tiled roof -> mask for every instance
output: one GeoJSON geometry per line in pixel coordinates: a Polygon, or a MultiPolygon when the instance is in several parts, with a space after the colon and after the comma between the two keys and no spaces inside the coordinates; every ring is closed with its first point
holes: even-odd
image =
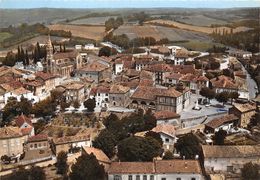
{"type": "Polygon", "coordinates": [[[233,107],[237,109],[238,110],[243,113],[243,112],[252,111],[256,110],[256,105],[251,105],[253,104],[247,103],[245,104],[233,103],[233,107]]]}
{"type": "Polygon", "coordinates": [[[19,129],[18,127],[13,127],[9,126],[11,127],[4,127],[0,128],[0,139],[12,138],[19,137],[23,136],[23,135],[19,129]]]}
{"type": "Polygon", "coordinates": [[[94,72],[100,72],[108,68],[109,67],[96,61],[90,64],[88,64],[80,69],[79,70],[79,71],[94,72]]]}
{"type": "Polygon", "coordinates": [[[153,73],[148,71],[142,70],[141,69],[140,75],[140,79],[153,79],[153,73]]]}
{"type": "Polygon", "coordinates": [[[109,93],[116,94],[123,93],[127,93],[130,89],[130,88],[125,86],[119,85],[112,85],[110,89],[109,93]]]}
{"type": "Polygon", "coordinates": [[[53,142],[55,145],[64,144],[76,142],[88,141],[90,140],[90,136],[89,134],[85,135],[83,133],[83,135],[67,136],[62,137],[58,138],[53,138],[53,142]]]}
{"type": "Polygon", "coordinates": [[[170,124],[160,124],[158,125],[152,129],[153,132],[162,133],[166,134],[173,137],[175,136],[175,126],[174,126],[170,124]]]}
{"type": "Polygon", "coordinates": [[[158,111],[154,113],[155,118],[158,120],[165,120],[175,118],[179,118],[180,116],[180,115],[174,112],[168,111],[158,111]]]}
{"type": "Polygon", "coordinates": [[[32,127],[29,127],[25,128],[21,128],[20,130],[23,135],[28,135],[32,132],[33,128],[32,127]]]}
{"type": "Polygon", "coordinates": [[[21,116],[17,116],[15,119],[15,122],[18,127],[21,127],[25,122],[31,126],[32,126],[31,118],[28,117],[24,115],[19,115],[21,116]]]}
{"type": "Polygon", "coordinates": [[[222,75],[217,78],[212,79],[211,82],[213,87],[220,88],[236,89],[238,88],[238,87],[233,79],[229,77],[222,75]]]}
{"type": "Polygon", "coordinates": [[[108,163],[110,163],[110,160],[105,153],[101,150],[96,148],[90,147],[83,147],[84,151],[88,154],[89,154],[93,153],[96,157],[98,161],[108,163]]]}
{"type": "Polygon", "coordinates": [[[21,88],[18,88],[12,91],[13,94],[20,95],[26,94],[32,92],[28,90],[23,87],[19,87],[21,88]]]}
{"type": "Polygon", "coordinates": [[[55,78],[55,75],[54,75],[50,73],[40,72],[41,71],[37,72],[34,74],[36,78],[40,78],[45,81],[50,79],[55,78]]]}
{"type": "Polygon", "coordinates": [[[41,86],[44,86],[45,85],[43,81],[40,81],[35,80],[31,81],[27,81],[22,84],[35,87],[41,86]]]}
{"type": "Polygon", "coordinates": [[[178,50],[177,51],[175,55],[175,57],[180,57],[187,58],[188,57],[188,53],[189,53],[186,49],[182,48],[178,50]]]}
{"type": "Polygon", "coordinates": [[[76,51],[70,51],[66,52],[62,52],[56,53],[53,55],[53,57],[55,60],[69,58],[69,59],[76,58],[78,54],[78,52],[76,51]]]}
{"type": "Polygon", "coordinates": [[[47,141],[48,140],[48,136],[44,134],[39,134],[28,138],[28,142],[34,142],[43,141],[47,141]]]}
{"type": "Polygon", "coordinates": [[[172,79],[179,80],[183,75],[179,73],[178,73],[169,72],[165,73],[165,78],[168,79],[172,79]]]}
{"type": "Polygon", "coordinates": [[[66,84],[60,85],[63,87],[67,89],[68,90],[78,90],[84,88],[84,84],[80,82],[74,81],[66,84]]]}
{"type": "Polygon", "coordinates": [[[176,160],[156,160],[153,162],[112,162],[110,167],[108,171],[108,174],[163,174],[163,173],[167,174],[176,173],[176,174],[181,173],[200,174],[202,173],[201,168],[198,161],[196,160],[178,160],[174,159],[176,160]]]}
{"type": "Polygon", "coordinates": [[[214,119],[207,123],[206,126],[213,128],[216,128],[220,126],[225,123],[235,121],[239,119],[238,117],[232,114],[228,114],[230,115],[227,115],[220,117],[214,119]]]}
{"type": "Polygon", "coordinates": [[[205,158],[243,158],[252,157],[256,157],[260,158],[260,145],[243,145],[223,146],[213,145],[215,146],[209,145],[202,145],[202,147],[203,153],[205,158]]]}

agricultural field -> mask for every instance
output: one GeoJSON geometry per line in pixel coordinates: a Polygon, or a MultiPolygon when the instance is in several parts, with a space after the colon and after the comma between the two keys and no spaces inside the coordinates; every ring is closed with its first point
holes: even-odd
{"type": "Polygon", "coordinates": [[[105,27],[103,26],[88,26],[70,25],[57,24],[53,25],[49,25],[48,28],[51,30],[60,30],[71,31],[72,35],[72,36],[84,38],[89,39],[97,40],[101,40],[103,37],[105,33],[105,27]]]}
{"type": "Polygon", "coordinates": [[[228,22],[223,20],[217,19],[215,19],[210,17],[204,16],[206,15],[196,14],[198,15],[186,16],[178,16],[174,17],[175,20],[179,22],[181,22],[185,24],[188,24],[196,26],[206,26],[210,27],[213,24],[228,24],[228,22]]]}
{"type": "Polygon", "coordinates": [[[6,39],[12,36],[13,35],[7,32],[0,32],[0,43],[4,41],[6,39]]]}
{"type": "Polygon", "coordinates": [[[219,47],[223,47],[223,45],[221,44],[208,41],[202,41],[194,40],[190,40],[186,42],[177,42],[172,45],[174,45],[181,46],[186,48],[190,50],[199,51],[205,51],[213,47],[214,45],[219,47]]]}
{"type": "MultiPolygon", "coordinates": [[[[200,32],[208,34],[210,34],[217,28],[205,27],[201,26],[197,26],[186,24],[180,23],[175,21],[167,20],[163,20],[157,19],[159,20],[155,20],[144,22],[147,24],[160,25],[162,26],[173,27],[185,30],[200,32]]],[[[250,28],[241,26],[234,29],[233,30],[234,34],[236,32],[246,31],[250,29],[250,28]]],[[[231,28],[227,27],[218,27],[217,30],[221,32],[223,31],[223,29],[227,30],[229,33],[231,30],[231,28]]]]}
{"type": "Polygon", "coordinates": [[[110,18],[116,18],[116,16],[108,16],[104,17],[92,17],[81,19],[80,19],[73,21],[69,22],[69,24],[76,25],[105,25],[105,21],[106,21],[110,18]]]}
{"type": "Polygon", "coordinates": [[[144,25],[146,26],[121,26],[116,30],[114,32],[115,36],[116,35],[126,34],[130,39],[133,39],[137,37],[153,37],[157,40],[159,40],[163,38],[167,38],[171,41],[180,41],[195,40],[193,39],[200,41],[210,41],[210,39],[207,35],[203,33],[190,31],[167,27],[159,26],[144,25]]]}

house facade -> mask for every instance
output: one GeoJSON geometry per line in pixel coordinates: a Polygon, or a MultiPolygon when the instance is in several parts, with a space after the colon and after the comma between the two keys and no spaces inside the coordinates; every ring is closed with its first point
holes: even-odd
{"type": "Polygon", "coordinates": [[[109,106],[112,107],[127,107],[130,103],[130,88],[125,86],[119,85],[113,85],[110,87],[109,96],[109,106]]]}
{"type": "Polygon", "coordinates": [[[203,178],[201,168],[198,161],[194,160],[156,160],[153,162],[112,162],[108,171],[108,180],[176,180],[201,180],[205,178],[203,178]]]}

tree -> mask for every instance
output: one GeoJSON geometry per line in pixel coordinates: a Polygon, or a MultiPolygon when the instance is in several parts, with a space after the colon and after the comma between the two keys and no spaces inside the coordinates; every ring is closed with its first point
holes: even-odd
{"type": "Polygon", "coordinates": [[[185,158],[186,159],[193,159],[198,155],[200,154],[200,143],[198,139],[193,133],[188,133],[190,134],[185,134],[184,136],[180,137],[175,145],[177,152],[179,152],[181,156],[185,158]]]}
{"type": "Polygon", "coordinates": [[[89,112],[94,112],[95,106],[96,108],[96,103],[95,99],[88,99],[83,103],[85,108],[87,108],[89,112]]]}
{"type": "Polygon", "coordinates": [[[117,51],[113,48],[107,47],[109,46],[106,46],[102,47],[99,51],[98,57],[99,56],[105,56],[109,57],[109,56],[117,54],[117,51]]]}
{"type": "Polygon", "coordinates": [[[227,136],[227,132],[226,131],[221,129],[222,130],[220,130],[216,132],[215,133],[213,138],[215,146],[216,145],[224,145],[224,141],[226,136],[227,136]]]}
{"type": "Polygon", "coordinates": [[[229,97],[229,93],[225,91],[222,92],[217,94],[216,93],[216,97],[217,101],[224,103],[223,104],[223,105],[227,102],[229,97]]]}
{"type": "Polygon", "coordinates": [[[159,142],[153,138],[149,137],[148,138],[138,137],[129,137],[119,142],[118,147],[118,156],[121,161],[131,161],[129,162],[136,161],[152,161],[154,157],[156,157],[160,155],[161,153],[161,146],[159,142]]]}
{"type": "Polygon", "coordinates": [[[103,130],[102,130],[93,142],[93,146],[97,148],[102,150],[109,158],[113,157],[115,153],[115,147],[117,142],[116,139],[115,135],[110,131],[106,129],[105,129],[103,130]]]}
{"type": "Polygon", "coordinates": [[[205,87],[201,89],[200,94],[201,95],[209,99],[209,103],[211,99],[215,98],[216,94],[214,90],[206,87],[205,87]]]}
{"type": "Polygon", "coordinates": [[[34,114],[38,117],[50,116],[53,115],[56,109],[57,104],[54,102],[52,98],[48,98],[39,102],[34,105],[32,110],[34,114]]]}
{"type": "Polygon", "coordinates": [[[25,59],[25,64],[28,65],[30,64],[29,59],[29,57],[27,49],[26,48],[25,59]]]}
{"type": "Polygon", "coordinates": [[[94,180],[104,180],[105,178],[105,173],[104,166],[99,164],[99,163],[95,156],[91,153],[90,155],[86,153],[87,154],[82,154],[77,160],[75,164],[73,164],[71,168],[71,172],[69,176],[71,180],[87,180],[85,179],[94,180]]]}
{"type": "Polygon", "coordinates": [[[45,172],[44,171],[41,167],[35,166],[34,166],[29,170],[30,172],[30,174],[29,179],[38,180],[45,180],[46,178],[45,172]]]}
{"type": "Polygon", "coordinates": [[[149,132],[145,133],[145,137],[151,137],[158,141],[162,146],[163,143],[162,139],[159,133],[152,131],[147,131],[149,132]]]}
{"type": "Polygon", "coordinates": [[[252,115],[252,118],[250,120],[250,125],[249,123],[250,127],[251,127],[255,126],[260,125],[260,113],[258,109],[253,117],[252,115]]]}
{"type": "Polygon", "coordinates": [[[26,180],[30,179],[37,180],[46,180],[46,176],[44,171],[41,167],[35,166],[34,166],[29,169],[24,169],[24,167],[20,167],[17,171],[15,171],[11,174],[9,179],[13,179],[26,180]]]}
{"type": "Polygon", "coordinates": [[[241,175],[243,180],[259,180],[260,177],[259,172],[259,165],[255,164],[254,164],[252,162],[244,164],[243,168],[241,170],[241,175]]]}
{"type": "Polygon", "coordinates": [[[57,170],[57,174],[61,174],[64,175],[66,174],[68,169],[67,158],[67,153],[63,151],[62,151],[58,153],[56,166],[57,170]]]}
{"type": "Polygon", "coordinates": [[[145,113],[143,117],[144,119],[145,125],[144,130],[150,130],[154,128],[156,126],[157,122],[156,118],[155,117],[152,113],[152,112],[150,108],[146,111],[146,115],[145,113]]]}
{"type": "Polygon", "coordinates": [[[10,66],[14,66],[16,62],[16,55],[12,52],[8,52],[6,57],[5,58],[2,63],[4,64],[2,65],[10,66]]]}
{"type": "Polygon", "coordinates": [[[233,104],[233,100],[235,99],[235,100],[239,98],[239,93],[237,92],[231,92],[229,93],[229,97],[231,100],[231,104],[233,104]]]}
{"type": "Polygon", "coordinates": [[[78,102],[77,100],[73,102],[73,107],[76,109],[78,109],[80,106],[79,100],[78,102]]]}
{"type": "Polygon", "coordinates": [[[174,158],[174,156],[172,152],[170,151],[166,151],[163,157],[164,160],[170,160],[174,158]]]}

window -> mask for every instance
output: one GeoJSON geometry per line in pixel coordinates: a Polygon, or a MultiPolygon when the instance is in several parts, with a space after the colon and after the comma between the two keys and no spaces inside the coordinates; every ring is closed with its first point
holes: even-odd
{"type": "Polygon", "coordinates": [[[176,180],[181,180],[181,178],[177,178],[176,180]]]}
{"type": "Polygon", "coordinates": [[[136,180],[140,180],[140,175],[136,175],[136,180]]]}
{"type": "Polygon", "coordinates": [[[166,180],[166,178],[161,178],[161,180],[166,180]]]}
{"type": "Polygon", "coordinates": [[[128,175],[128,180],[132,180],[132,178],[133,180],[132,175],[128,175]]]}
{"type": "Polygon", "coordinates": [[[117,175],[114,175],[114,180],[121,180],[121,176],[117,175]]]}
{"type": "Polygon", "coordinates": [[[165,142],[169,142],[169,139],[167,138],[166,137],[165,142]]]}
{"type": "Polygon", "coordinates": [[[147,180],[147,175],[143,175],[143,180],[147,180]]]}
{"type": "Polygon", "coordinates": [[[150,180],[154,180],[154,175],[150,175],[150,180]]]}
{"type": "Polygon", "coordinates": [[[191,180],[196,180],[196,178],[191,178],[191,180]]]}

